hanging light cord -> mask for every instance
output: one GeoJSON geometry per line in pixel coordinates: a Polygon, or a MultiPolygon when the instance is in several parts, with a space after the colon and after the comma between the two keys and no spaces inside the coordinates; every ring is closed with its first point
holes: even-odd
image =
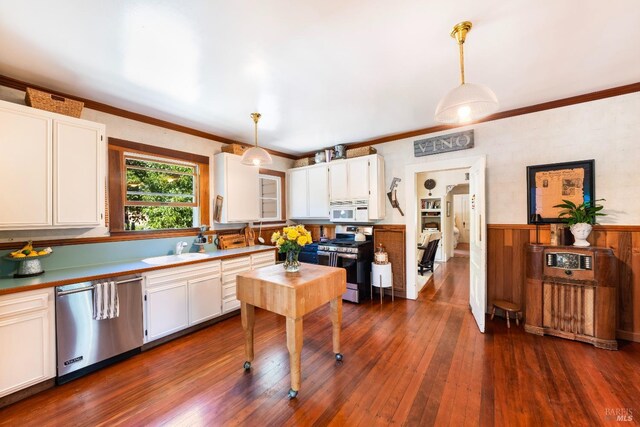
{"type": "Polygon", "coordinates": [[[255,124],[255,146],[258,147],[258,122],[261,116],[261,114],[259,113],[251,113],[251,116],[255,124]]]}

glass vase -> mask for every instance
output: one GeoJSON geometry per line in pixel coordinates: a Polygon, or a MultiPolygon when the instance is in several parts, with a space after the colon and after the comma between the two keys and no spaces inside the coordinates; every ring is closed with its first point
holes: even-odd
{"type": "Polygon", "coordinates": [[[299,271],[300,265],[298,258],[299,252],[295,251],[287,251],[285,260],[283,265],[286,272],[295,272],[299,271]]]}

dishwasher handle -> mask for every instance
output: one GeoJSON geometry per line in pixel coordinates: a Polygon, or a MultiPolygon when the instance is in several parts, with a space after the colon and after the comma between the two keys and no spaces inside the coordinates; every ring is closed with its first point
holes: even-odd
{"type": "MultiPolygon", "coordinates": [[[[57,295],[58,297],[77,293],[89,291],[95,289],[95,285],[90,286],[64,291],[57,290],[57,295]]],[[[134,277],[136,278],[127,279],[119,281],[116,281],[115,284],[118,285],[132,282],[141,281],[143,277],[134,277]]]]}

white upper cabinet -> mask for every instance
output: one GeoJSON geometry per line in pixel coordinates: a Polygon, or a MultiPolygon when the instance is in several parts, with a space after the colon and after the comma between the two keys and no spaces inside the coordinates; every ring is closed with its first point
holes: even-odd
{"type": "Polygon", "coordinates": [[[326,166],[321,166],[319,167],[311,168],[307,169],[308,177],[309,213],[309,217],[314,218],[329,218],[329,207],[328,170],[326,166]]]}
{"type": "Polygon", "coordinates": [[[103,155],[104,145],[102,140],[105,128],[94,123],[63,119],[54,121],[54,193],[55,197],[54,226],[95,226],[100,225],[102,221],[105,191],[105,159],[103,155]]]}
{"type": "Polygon", "coordinates": [[[330,202],[352,203],[357,200],[368,204],[369,220],[374,221],[383,219],[385,215],[384,168],[384,161],[382,157],[376,154],[351,159],[337,160],[317,165],[290,169],[287,175],[289,218],[294,219],[329,219],[330,202]]]}
{"type": "Polygon", "coordinates": [[[346,161],[339,161],[341,162],[336,162],[329,165],[329,176],[330,198],[331,201],[344,201],[349,200],[348,175],[348,166],[346,161]]]}
{"type": "Polygon", "coordinates": [[[369,158],[365,157],[360,158],[356,158],[346,161],[346,165],[348,166],[348,200],[369,200],[369,158]]]}
{"type": "Polygon", "coordinates": [[[26,107],[18,108],[7,102],[0,102],[0,145],[2,152],[0,156],[0,180],[3,184],[3,188],[0,192],[0,229],[24,229],[48,227],[52,226],[52,119],[26,107]]]}
{"type": "Polygon", "coordinates": [[[230,153],[221,153],[214,156],[215,196],[222,196],[222,208],[219,222],[223,223],[244,222],[259,220],[259,167],[240,164],[241,157],[230,153]]]}
{"type": "Polygon", "coordinates": [[[289,193],[287,199],[286,199],[289,206],[289,218],[307,218],[309,215],[308,202],[309,204],[308,181],[308,175],[306,167],[305,169],[294,169],[290,170],[286,181],[289,189],[289,193]]]}
{"type": "Polygon", "coordinates": [[[289,190],[287,200],[289,208],[289,217],[293,219],[329,219],[329,204],[328,169],[326,164],[301,168],[291,169],[288,171],[287,183],[289,190]]]}
{"type": "Polygon", "coordinates": [[[351,202],[355,200],[369,200],[369,170],[370,156],[337,161],[329,166],[330,176],[329,174],[330,186],[330,202],[342,202],[346,201],[351,202]]]}
{"type": "Polygon", "coordinates": [[[0,230],[19,230],[53,228],[86,228],[104,225],[104,210],[106,158],[105,125],[65,116],[7,102],[0,101],[0,144],[3,153],[0,157],[0,182],[8,183],[0,194],[0,230]]]}

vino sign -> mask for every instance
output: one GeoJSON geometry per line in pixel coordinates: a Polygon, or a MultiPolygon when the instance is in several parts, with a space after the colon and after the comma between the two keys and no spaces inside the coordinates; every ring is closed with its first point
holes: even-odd
{"type": "Polygon", "coordinates": [[[474,147],[474,131],[472,130],[434,137],[414,141],[414,156],[418,157],[454,151],[469,149],[474,147]]]}

